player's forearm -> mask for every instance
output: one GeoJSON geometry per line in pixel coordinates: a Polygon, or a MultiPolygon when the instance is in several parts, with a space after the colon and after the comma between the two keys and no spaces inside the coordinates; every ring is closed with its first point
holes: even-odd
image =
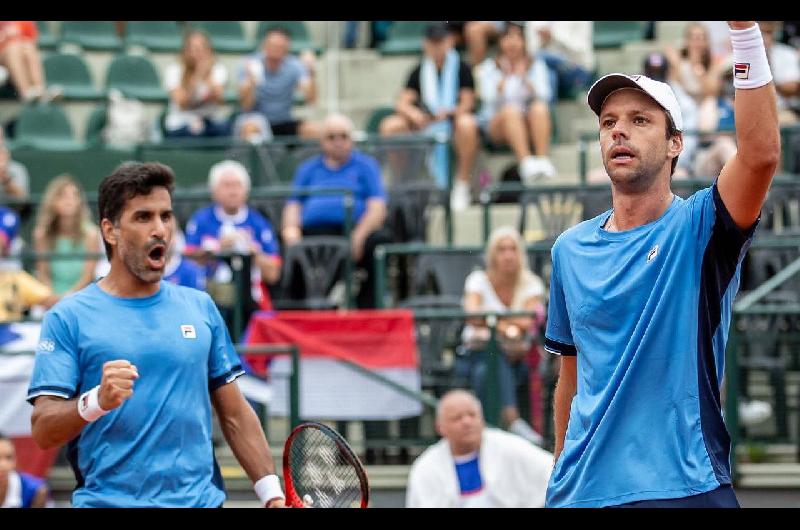
{"type": "Polygon", "coordinates": [[[275,469],[268,443],[255,413],[249,405],[245,403],[237,414],[221,419],[221,427],[226,440],[238,461],[248,476],[254,483],[266,475],[275,474],[275,469]]]}
{"type": "Polygon", "coordinates": [[[562,372],[556,387],[554,399],[554,423],[555,437],[554,462],[558,460],[560,454],[563,448],[566,433],[569,420],[571,404],[576,392],[577,386],[575,381],[567,374],[563,373],[563,362],[562,365],[562,372]]]}
{"type": "Polygon", "coordinates": [[[32,435],[37,445],[43,449],[48,449],[61,446],[76,437],[87,423],[78,412],[76,399],[66,400],[48,396],[42,396],[36,399],[34,409],[31,417],[32,435]]]}

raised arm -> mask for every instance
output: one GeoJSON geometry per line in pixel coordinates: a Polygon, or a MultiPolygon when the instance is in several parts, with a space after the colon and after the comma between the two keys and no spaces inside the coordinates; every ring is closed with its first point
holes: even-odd
{"type": "Polygon", "coordinates": [[[733,60],[735,65],[734,82],[736,87],[734,109],[738,153],[723,167],[718,180],[718,189],[721,197],[732,218],[739,228],[746,229],[753,225],[759,215],[780,159],[780,140],[775,88],[769,68],[762,38],[755,22],[730,22],[733,47],[733,60]]]}

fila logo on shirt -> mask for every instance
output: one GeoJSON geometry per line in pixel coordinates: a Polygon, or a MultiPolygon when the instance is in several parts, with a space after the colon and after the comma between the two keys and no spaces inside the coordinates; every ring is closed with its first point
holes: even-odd
{"type": "Polygon", "coordinates": [[[647,257],[647,263],[649,263],[653,261],[657,255],[659,250],[659,246],[657,244],[648,252],[647,257]]]}
{"type": "Polygon", "coordinates": [[[196,334],[195,329],[193,325],[181,325],[181,331],[183,338],[188,339],[196,339],[196,334]]]}

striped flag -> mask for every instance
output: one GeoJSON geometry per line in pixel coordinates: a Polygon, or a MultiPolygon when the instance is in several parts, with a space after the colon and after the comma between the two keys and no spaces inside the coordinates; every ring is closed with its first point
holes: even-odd
{"type": "MultiPolygon", "coordinates": [[[[301,353],[300,381],[300,415],[305,419],[350,420],[397,419],[421,414],[422,408],[419,402],[349,366],[346,361],[370,370],[416,392],[421,391],[417,349],[415,341],[413,312],[406,310],[391,310],[365,311],[291,311],[255,314],[251,320],[246,339],[246,344],[296,344],[301,353]]],[[[272,360],[269,369],[273,392],[270,412],[277,415],[288,415],[288,385],[292,359],[287,355],[278,355],[272,360]]],[[[265,365],[264,357],[244,355],[245,360],[258,372],[263,372],[265,365]]]]}

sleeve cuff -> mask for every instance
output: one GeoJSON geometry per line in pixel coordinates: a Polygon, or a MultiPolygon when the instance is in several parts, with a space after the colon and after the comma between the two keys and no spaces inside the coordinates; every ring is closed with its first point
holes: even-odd
{"type": "Polygon", "coordinates": [[[717,183],[715,182],[712,187],[712,193],[716,214],[721,220],[732,243],[740,247],[746,242],[752,238],[761,218],[760,214],[751,226],[745,229],[741,229],[732,218],[718,191],[717,183]]]}
{"type": "Polygon", "coordinates": [[[232,382],[239,377],[245,374],[244,370],[243,370],[241,365],[236,365],[229,371],[217,377],[213,378],[209,381],[209,390],[212,392],[221,387],[227,384],[232,382]]]}
{"type": "Polygon", "coordinates": [[[29,389],[27,398],[25,399],[33,406],[35,398],[44,395],[53,396],[65,399],[70,399],[76,395],[76,391],[73,389],[57,386],[40,386],[29,389]]]}
{"type": "Polygon", "coordinates": [[[577,351],[576,346],[553,340],[545,336],[544,343],[544,349],[550,353],[558,355],[569,356],[577,356],[577,351]]]}

